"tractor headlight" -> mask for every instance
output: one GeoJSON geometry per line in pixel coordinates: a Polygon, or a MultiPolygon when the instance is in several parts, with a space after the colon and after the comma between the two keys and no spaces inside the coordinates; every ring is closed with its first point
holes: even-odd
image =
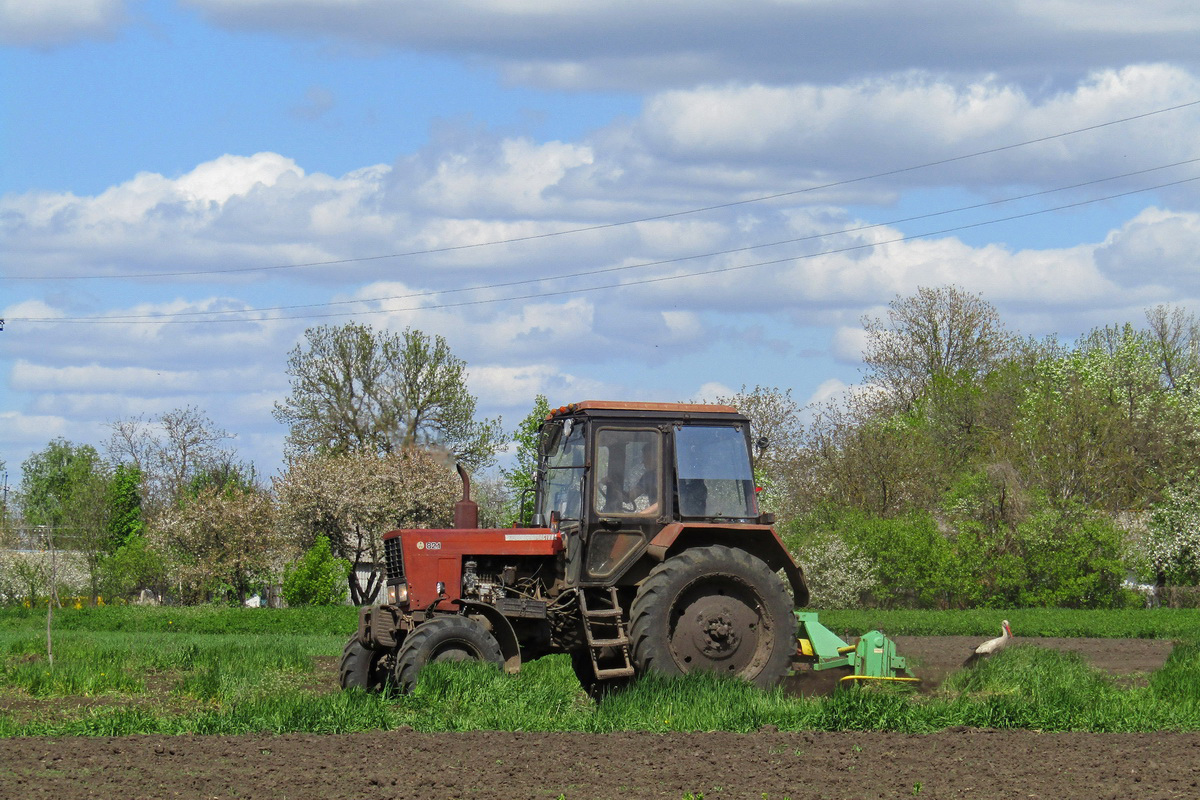
{"type": "Polygon", "coordinates": [[[389,604],[395,604],[406,603],[408,600],[408,588],[406,582],[394,585],[389,585],[387,589],[389,604]]]}

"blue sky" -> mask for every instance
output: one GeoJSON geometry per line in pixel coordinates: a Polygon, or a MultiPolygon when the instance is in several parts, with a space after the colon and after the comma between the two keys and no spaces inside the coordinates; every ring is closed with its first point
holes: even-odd
{"type": "Polygon", "coordinates": [[[985,296],[1020,333],[1075,336],[1096,325],[1141,320],[1144,309],[1166,301],[1200,312],[1200,180],[1200,52],[1200,12],[1192,1],[1048,0],[1004,3],[748,0],[744,3],[523,0],[426,3],[373,0],[45,0],[0,6],[0,366],[0,455],[10,473],[54,435],[102,446],[112,421],[194,405],[233,434],[240,454],[268,475],[278,469],[285,432],[269,411],[287,393],[286,356],[309,325],[357,321],[442,335],[467,363],[481,412],[514,426],[540,391],[556,404],[589,398],[707,399],[758,384],[788,388],[800,402],[821,402],[860,381],[861,318],[922,285],[955,284],[985,296]],[[299,306],[247,322],[225,311],[299,306]],[[977,224],[1077,203],[1084,205],[993,224],[977,224]],[[1022,200],[942,213],[1025,195],[1022,200]],[[337,265],[275,269],[327,260],[337,265]]]}

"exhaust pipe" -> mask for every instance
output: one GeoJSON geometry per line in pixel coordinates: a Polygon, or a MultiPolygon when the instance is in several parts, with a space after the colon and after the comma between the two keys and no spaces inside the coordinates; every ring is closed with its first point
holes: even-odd
{"type": "Polygon", "coordinates": [[[454,529],[477,529],[479,525],[478,506],[470,497],[470,477],[461,463],[456,463],[456,469],[462,481],[463,487],[463,498],[455,505],[453,521],[454,529]]]}

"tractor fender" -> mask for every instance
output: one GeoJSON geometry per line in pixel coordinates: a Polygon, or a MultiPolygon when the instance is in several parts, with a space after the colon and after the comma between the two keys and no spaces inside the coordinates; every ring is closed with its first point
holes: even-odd
{"type": "Polygon", "coordinates": [[[686,549],[718,544],[745,551],[765,562],[773,570],[783,570],[791,586],[797,608],[808,604],[809,594],[802,570],[794,561],[780,538],[771,526],[751,523],[675,523],[666,524],[649,542],[645,552],[651,559],[660,562],[686,549]]]}
{"type": "Polygon", "coordinates": [[[478,615],[484,619],[500,646],[501,651],[504,657],[504,672],[514,674],[520,671],[522,659],[518,639],[510,621],[499,611],[495,607],[472,600],[456,599],[454,603],[460,605],[467,615],[478,615]]]}

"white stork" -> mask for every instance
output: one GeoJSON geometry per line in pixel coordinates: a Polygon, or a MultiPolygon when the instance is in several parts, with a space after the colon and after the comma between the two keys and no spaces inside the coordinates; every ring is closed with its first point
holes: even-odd
{"type": "Polygon", "coordinates": [[[973,667],[980,659],[990,656],[1006,647],[1012,639],[1013,635],[1008,620],[1002,620],[1002,635],[996,638],[987,641],[979,645],[968,659],[964,662],[963,667],[973,667]]]}

